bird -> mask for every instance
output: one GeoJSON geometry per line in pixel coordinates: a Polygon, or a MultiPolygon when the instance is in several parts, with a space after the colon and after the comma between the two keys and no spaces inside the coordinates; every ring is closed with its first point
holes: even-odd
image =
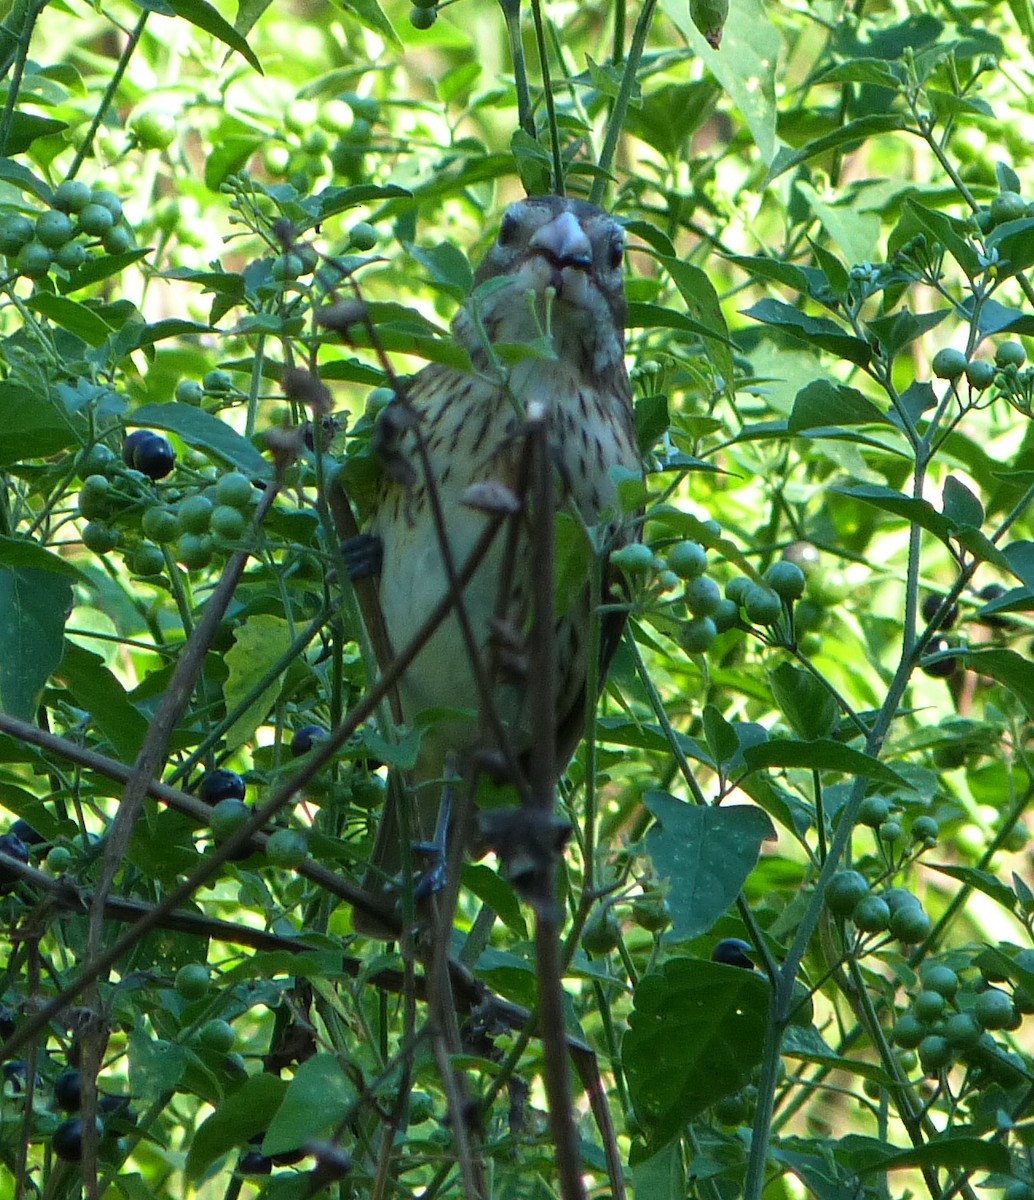
{"type": "MultiPolygon", "coordinates": [[[[452,322],[453,337],[471,358],[469,372],[433,362],[414,376],[382,414],[384,480],[366,532],[380,542],[379,600],[389,640],[395,653],[407,645],[450,587],[436,527],[435,495],[454,570],[461,571],[490,518],[482,505],[471,502],[479,487],[518,492],[523,430],[532,413],[544,419],[557,490],[557,509],[571,504],[587,527],[604,527],[600,543],[612,547],[640,536],[635,522],[618,509],[617,479],[643,474],[625,358],[624,228],[614,217],[585,200],[546,195],[517,200],[506,209],[494,241],[476,272],[471,296],[452,322]],[[499,357],[497,347],[519,345],[538,347],[535,353],[499,357]]],[[[425,728],[415,771],[411,833],[425,842],[435,836],[444,764],[451,754],[464,766],[485,744],[475,675],[459,620],[448,617],[400,677],[399,695],[404,722],[411,728],[430,713],[440,715],[425,728]]],[[[501,657],[516,668],[493,675],[492,701],[517,756],[529,754],[534,703],[521,665],[536,567],[527,528],[522,528],[514,550],[507,551],[505,535],[497,537],[463,591],[463,604],[483,667],[501,657]],[[504,577],[509,590],[499,605],[504,577]]],[[[587,573],[572,602],[555,616],[556,766],[562,772],[576,750],[585,719],[591,611],[587,573]]],[[[398,814],[388,798],[365,885],[386,895],[403,860],[398,814]]],[[[608,610],[600,638],[599,689],[620,637],[626,614],[608,610]]]]}

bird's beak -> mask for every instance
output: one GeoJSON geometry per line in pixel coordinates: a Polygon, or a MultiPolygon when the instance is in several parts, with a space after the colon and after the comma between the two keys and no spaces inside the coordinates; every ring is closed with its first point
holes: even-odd
{"type": "Polygon", "coordinates": [[[589,240],[576,217],[570,212],[565,211],[537,231],[530,240],[529,249],[545,258],[553,265],[559,267],[573,267],[586,271],[592,266],[592,249],[589,240]]]}

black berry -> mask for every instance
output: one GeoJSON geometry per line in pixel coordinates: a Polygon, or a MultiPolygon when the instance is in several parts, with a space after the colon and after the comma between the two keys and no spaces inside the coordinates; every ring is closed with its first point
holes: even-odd
{"type": "Polygon", "coordinates": [[[293,757],[300,757],[308,753],[318,741],[324,740],[327,736],[327,731],[319,725],[306,725],[297,730],[293,735],[290,745],[290,751],[293,757]]]}
{"type": "Polygon", "coordinates": [[[234,771],[223,769],[217,769],[205,774],[200,782],[197,793],[199,798],[206,803],[214,805],[222,800],[229,799],[243,800],[246,793],[246,786],[242,777],[234,771]]]}
{"type": "Polygon", "coordinates": [[[711,956],[712,961],[753,971],[755,965],[749,956],[752,951],[751,945],[742,939],[732,938],[722,939],[713,949],[711,956]]]}

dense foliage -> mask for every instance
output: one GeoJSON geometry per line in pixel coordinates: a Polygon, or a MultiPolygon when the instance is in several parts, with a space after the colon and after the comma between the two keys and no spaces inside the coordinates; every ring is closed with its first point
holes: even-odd
{"type": "Polygon", "coordinates": [[[713,0],[520,6],[518,0],[229,6],[13,1],[0,28],[5,94],[0,120],[0,884],[3,1095],[0,1101],[0,1197],[262,1195],[725,1198],[997,1195],[1032,1200],[1034,913],[1026,813],[1034,798],[1034,369],[1025,365],[1034,330],[1033,15],[1025,1],[824,0],[802,5],[713,0]],[[630,620],[594,724],[559,790],[574,832],[563,857],[559,946],[489,859],[464,866],[452,945],[357,937],[351,919],[385,794],[414,760],[418,732],[396,727],[340,543],[362,524],[378,482],[377,416],[424,361],[462,362],[446,331],[510,198],[560,189],[601,203],[628,226],[628,353],[647,485],[622,481],[628,512],[645,504],[644,542],[614,556],[630,586],[630,620]],[[544,1069],[566,1054],[573,1067],[569,1100],[544,1069]]]}

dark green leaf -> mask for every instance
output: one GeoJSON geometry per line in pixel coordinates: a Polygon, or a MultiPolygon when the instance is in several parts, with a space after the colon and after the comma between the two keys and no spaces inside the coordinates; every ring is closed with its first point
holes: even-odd
{"type": "Polygon", "coordinates": [[[728,260],[739,266],[754,278],[766,282],[777,282],[786,286],[803,295],[810,294],[808,277],[804,269],[794,264],[764,256],[749,256],[729,255],[728,260]]]}
{"type": "Polygon", "coordinates": [[[832,731],[838,718],[838,706],[827,688],[823,687],[813,674],[788,662],[783,662],[768,675],[776,703],[794,731],[800,737],[809,741],[828,736],[832,731]]]}
{"type": "Polygon", "coordinates": [[[988,250],[996,250],[998,254],[998,269],[1001,276],[1017,274],[1027,269],[1034,261],[1034,219],[1025,218],[1019,220],[1005,222],[993,229],[986,239],[988,250]]]}
{"type": "Polygon", "coordinates": [[[16,109],[11,115],[8,135],[3,149],[6,154],[13,155],[25,153],[37,139],[52,136],[68,129],[68,122],[47,118],[16,109]]]}
{"type": "Polygon", "coordinates": [[[702,719],[705,737],[713,759],[724,768],[729,763],[740,748],[740,743],[735,730],[724,717],[715,705],[707,704],[703,710],[702,719]]]}
{"type": "MultiPolygon", "coordinates": [[[[251,1137],[267,1130],[290,1085],[267,1071],[250,1076],[235,1092],[225,1098],[216,1111],[204,1120],[193,1134],[185,1164],[185,1173],[188,1180],[197,1183],[212,1164],[230,1152],[245,1147],[251,1137]]],[[[319,1122],[320,1109],[317,1105],[310,1115],[313,1127],[319,1122]]],[[[300,1073],[307,1064],[299,1068],[300,1073]]]]}
{"type": "Polygon", "coordinates": [[[788,304],[772,299],[766,299],[755,304],[743,314],[773,327],[778,328],[790,336],[811,346],[817,346],[861,367],[867,365],[873,352],[867,342],[850,335],[834,322],[824,318],[809,317],[788,304]]]}
{"type": "Polygon", "coordinates": [[[768,1015],[769,987],[761,975],[735,967],[691,958],[670,958],[660,969],[642,976],[634,992],[634,1006],[622,1044],[622,1059],[635,1112],[655,1153],[679,1134],[685,1124],[723,1096],[735,1092],[748,1082],[752,1068],[760,1061],[768,1015]]]}
{"type": "Polygon", "coordinates": [[[444,289],[457,300],[462,300],[469,295],[473,287],[474,275],[466,256],[452,243],[446,242],[430,248],[425,248],[407,243],[406,250],[428,273],[432,281],[438,286],[444,289]]]}
{"type": "Polygon", "coordinates": [[[922,205],[916,198],[910,196],[906,202],[906,210],[913,220],[917,228],[926,234],[931,241],[941,244],[955,260],[970,279],[976,278],[982,271],[976,248],[968,238],[965,226],[962,222],[922,205]]]}
{"type": "Polygon", "coordinates": [[[934,328],[950,315],[950,310],[943,309],[929,313],[914,313],[907,309],[903,308],[889,316],[878,318],[868,322],[867,327],[870,332],[878,341],[888,359],[892,358],[905,347],[934,328]]]}
{"type": "Polygon", "coordinates": [[[766,183],[770,182],[780,175],[801,165],[810,159],[834,150],[846,150],[859,145],[864,141],[884,133],[895,132],[906,126],[903,114],[889,114],[863,117],[849,123],[822,137],[813,139],[802,149],[794,151],[787,147],[781,147],[772,163],[766,183]]]}
{"type": "Polygon", "coordinates": [[[53,193],[51,187],[21,163],[9,158],[0,158],[0,181],[7,183],[20,190],[34,196],[45,203],[50,204],[53,193]]]}
{"type": "Polygon", "coordinates": [[[984,522],[984,509],[980,501],[967,486],[954,476],[949,475],[945,480],[942,499],[943,513],[957,530],[967,527],[979,528],[984,522]]]}
{"type": "Polygon", "coordinates": [[[519,937],[525,939],[529,936],[527,923],[518,898],[511,884],[489,867],[476,863],[466,863],[463,868],[463,886],[496,913],[498,919],[519,937]]]}
{"type": "Polygon", "coordinates": [[[663,264],[677,287],[692,316],[710,331],[710,336],[705,335],[705,347],[717,373],[726,386],[731,386],[734,374],[731,344],[728,329],[714,286],[706,271],[677,257],[662,257],[659,261],[663,264]]]}
{"type": "Polygon", "coordinates": [[[890,424],[888,417],[875,403],[853,388],[824,379],[817,379],[798,392],[788,422],[788,429],[792,434],[815,428],[847,425],[890,424]]]}
{"type": "Polygon", "coordinates": [[[298,1148],[309,1141],[329,1135],[356,1103],[356,1090],[336,1055],[321,1052],[302,1063],[297,1069],[270,1124],[261,1147],[262,1153],[269,1155],[298,1148]]]}
{"type": "Polygon", "coordinates": [[[2,567],[0,571],[0,657],[0,711],[27,721],[33,720],[40,693],[62,655],[65,623],[73,607],[71,580],[63,573],[26,567],[2,567]]]}
{"type": "Polygon", "coordinates": [[[376,0],[335,0],[340,6],[353,14],[357,20],[397,49],[401,49],[402,44],[392,25],[376,0]]]}
{"type": "Polygon", "coordinates": [[[143,1028],[138,1026],[131,1032],[128,1043],[129,1081],[132,1095],[142,1100],[154,1100],[166,1093],[172,1093],[181,1081],[186,1063],[186,1052],[183,1046],[157,1038],[151,1038],[143,1028]]]}
{"type": "Polygon", "coordinates": [[[86,582],[86,577],[74,564],[34,542],[24,538],[12,538],[0,536],[0,566],[11,568],[24,568],[62,575],[78,582],[86,582]]]}
{"type": "Polygon", "coordinates": [[[9,466],[24,460],[47,458],[72,445],[77,441],[76,432],[79,422],[72,420],[55,405],[49,396],[10,381],[2,381],[0,385],[0,410],[3,414],[3,435],[0,439],[0,467],[9,466]]]}
{"type": "Polygon", "coordinates": [[[65,684],[78,706],[90,714],[91,721],[108,740],[115,751],[115,757],[130,764],[136,760],[150,723],[130,701],[123,686],[106,666],[103,659],[71,642],[66,641],[63,655],[54,673],[65,684]]]}
{"type": "Polygon", "coordinates": [[[1010,1168],[1009,1152],[1006,1146],[979,1136],[966,1136],[963,1128],[956,1126],[947,1134],[932,1139],[917,1147],[898,1148],[872,1138],[850,1135],[840,1142],[837,1155],[859,1173],[921,1167],[936,1167],[974,1171],[1008,1172],[1010,1168]]]}
{"type": "Polygon", "coordinates": [[[93,309],[85,305],[53,293],[37,291],[29,302],[29,306],[54,323],[81,338],[88,344],[95,347],[102,345],[113,330],[93,309]]]}
{"type": "Polygon", "coordinates": [[[824,771],[834,771],[850,776],[860,776],[895,786],[911,790],[911,785],[903,776],[885,764],[853,748],[831,740],[797,741],[786,739],[774,739],[746,750],[743,754],[748,767],[752,771],[774,768],[800,768],[824,771]]]}
{"type": "Polygon", "coordinates": [[[1015,912],[1017,905],[1016,895],[1008,886],[995,876],[975,868],[932,863],[928,863],[929,868],[951,877],[988,896],[1008,911],[1015,912]]]}
{"type": "Polygon", "coordinates": [[[1014,693],[1023,706],[1030,718],[1034,720],[1034,671],[1029,658],[1003,648],[981,650],[960,650],[960,655],[971,670],[994,679],[1014,693]]]}
{"type": "Polygon", "coordinates": [[[648,832],[645,844],[659,876],[669,881],[668,899],[674,922],[669,936],[674,940],[691,940],[707,932],[735,901],[757,861],[763,841],[776,837],[771,821],[761,809],[746,805],[715,807],[688,804],[662,791],[649,791],[642,800],[659,823],[648,832]]]}

